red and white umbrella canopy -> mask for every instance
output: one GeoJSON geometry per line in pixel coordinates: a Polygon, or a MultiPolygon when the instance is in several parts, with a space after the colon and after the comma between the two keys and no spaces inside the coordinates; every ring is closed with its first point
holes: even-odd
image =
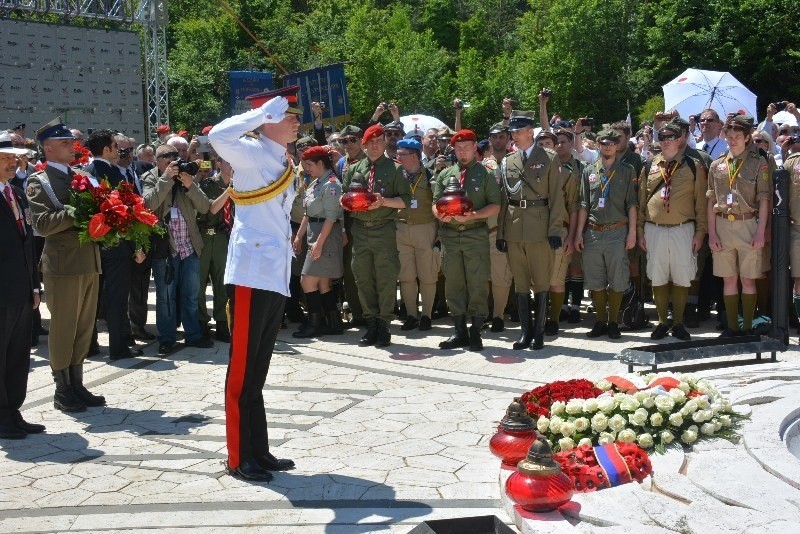
{"type": "Polygon", "coordinates": [[[728,72],[711,71],[695,69],[688,69],[673,80],[663,86],[665,105],[665,111],[676,110],[680,113],[681,117],[688,119],[689,115],[698,114],[705,109],[714,109],[719,115],[723,121],[728,113],[737,113],[743,111],[757,120],[756,95],[749,90],[738,80],[728,72]]]}

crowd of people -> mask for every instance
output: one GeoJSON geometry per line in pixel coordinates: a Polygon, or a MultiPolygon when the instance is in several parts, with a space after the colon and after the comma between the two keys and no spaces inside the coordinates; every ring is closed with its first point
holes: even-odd
{"type": "MultiPolygon", "coordinates": [[[[259,470],[291,467],[256,444],[267,427],[247,428],[246,420],[264,409],[258,381],[249,382],[250,374],[267,376],[253,355],[271,351],[278,330],[296,322],[295,339],[339,335],[349,328],[364,328],[361,346],[389,347],[393,321],[400,317],[400,331],[430,331],[433,320],[450,315],[455,329],[438,347],[481,351],[483,331],[502,332],[510,319],[522,327],[512,349],[543,349],[545,339],[582,323],[584,291],[589,291],[594,318],[588,337],[620,338],[621,307],[653,298],[658,319],[650,337],[683,339],[717,308],[723,337],[751,332],[756,314],[769,315],[769,232],[774,168],[782,164],[792,175],[792,215],[800,208],[800,128],[771,120],[780,106],[799,120],[800,114],[793,103],[769,104],[763,123],[741,113],[721,117],[711,108],[685,118],[674,112],[658,113],[635,133],[629,119],[600,125],[587,117],[571,120],[548,116],[549,90],[541,91],[538,113],[514,109],[508,98],[498,105],[498,122],[482,133],[464,126],[458,98],[454,127],[421,129],[402,124],[397,105],[380,103],[367,125],[325,126],[322,104],[313,103],[313,130],[301,134],[293,96],[286,93],[253,110],[192,134],[160,125],[156,144],[140,144],[121,133],[101,128],[84,133],[55,120],[36,130],[35,140],[26,140],[24,123],[0,136],[0,183],[11,218],[3,236],[3,250],[20,249],[13,268],[27,281],[0,296],[4,405],[0,405],[0,437],[21,437],[44,429],[24,422],[19,412],[24,394],[21,355],[46,334],[56,389],[55,408],[72,413],[107,402],[83,386],[83,359],[100,355],[96,323],[105,318],[111,361],[143,354],[136,341],[156,341],[163,357],[185,346],[202,348],[231,342],[231,366],[226,387],[229,435],[236,435],[237,456],[229,457],[229,468],[246,478],[263,475],[259,470]],[[132,183],[167,232],[153,239],[149,251],[135,250],[126,240],[114,248],[79,243],[72,219],[67,214],[70,178],[78,170],[103,181],[132,183]],[[436,202],[454,195],[464,195],[473,207],[462,214],[443,215],[436,202]],[[343,210],[342,195],[365,190],[375,198],[365,211],[343,210]],[[146,327],[149,284],[155,284],[156,334],[146,327]],[[50,312],[49,331],[43,328],[37,308],[42,294],[50,312]],[[214,293],[212,310],[205,305],[208,284],[214,293]],[[254,466],[252,457],[269,459],[254,466]],[[177,343],[181,325],[185,343],[177,343]]],[[[800,236],[792,226],[791,264],[800,263],[800,236]]]]}

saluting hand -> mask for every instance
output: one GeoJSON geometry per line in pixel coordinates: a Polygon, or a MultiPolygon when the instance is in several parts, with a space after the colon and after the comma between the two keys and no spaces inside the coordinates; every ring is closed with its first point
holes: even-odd
{"type": "Polygon", "coordinates": [[[288,107],[288,100],[284,97],[274,97],[261,106],[261,108],[264,114],[264,122],[269,123],[276,123],[281,122],[284,118],[288,107]]]}

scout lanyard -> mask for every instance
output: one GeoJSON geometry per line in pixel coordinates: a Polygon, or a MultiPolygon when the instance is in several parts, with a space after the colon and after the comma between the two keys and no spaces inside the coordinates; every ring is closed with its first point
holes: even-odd
{"type": "Polygon", "coordinates": [[[615,175],[616,169],[612,172],[610,176],[607,176],[604,169],[601,169],[601,178],[600,182],[601,196],[603,199],[607,198],[609,186],[615,175]]]}
{"type": "Polygon", "coordinates": [[[373,192],[374,183],[375,175],[375,163],[371,162],[370,168],[368,176],[368,190],[369,192],[373,192]]]}
{"type": "Polygon", "coordinates": [[[403,172],[406,177],[409,181],[410,189],[413,197],[415,197],[415,192],[418,185],[424,173],[422,168],[417,172],[417,176],[416,183],[415,181],[412,187],[411,182],[414,175],[409,173],[404,170],[403,172]]]}
{"type": "Polygon", "coordinates": [[[669,213],[669,198],[671,190],[671,178],[678,166],[678,161],[676,160],[664,166],[659,165],[659,170],[661,174],[664,185],[661,196],[663,200],[665,210],[669,213]]]}
{"type": "Polygon", "coordinates": [[[465,177],[467,169],[466,165],[460,170],[459,180],[459,184],[463,189],[465,177]]]}
{"type": "Polygon", "coordinates": [[[734,190],[733,185],[737,178],[739,173],[744,165],[744,161],[736,159],[729,158],[727,167],[729,178],[729,189],[730,191],[734,190]],[[731,173],[731,165],[736,167],[733,173],[731,173]]]}

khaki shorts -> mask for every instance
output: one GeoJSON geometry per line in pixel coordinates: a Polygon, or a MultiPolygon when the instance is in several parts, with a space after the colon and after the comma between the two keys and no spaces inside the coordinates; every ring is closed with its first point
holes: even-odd
{"type": "Polygon", "coordinates": [[[763,254],[762,261],[762,273],[768,273],[771,269],[771,243],[766,243],[762,250],[763,254]]]}
{"type": "Polygon", "coordinates": [[[629,256],[625,248],[627,233],[627,225],[617,229],[603,231],[587,230],[584,235],[583,265],[584,279],[584,287],[591,290],[604,289],[608,287],[612,290],[621,292],[628,289],[630,277],[629,268],[629,256]]]}
{"type": "Polygon", "coordinates": [[[569,256],[564,256],[564,246],[552,251],[553,259],[553,267],[550,285],[552,287],[564,286],[568,270],[574,253],[569,256]]]}
{"type": "Polygon", "coordinates": [[[789,250],[790,260],[791,276],[794,278],[800,278],[800,225],[791,225],[790,236],[790,252],[789,250]]]}
{"type": "Polygon", "coordinates": [[[713,270],[714,276],[725,277],[740,276],[745,278],[756,279],[762,276],[763,251],[752,247],[750,243],[756,232],[758,223],[755,218],[742,221],[738,220],[731,221],[717,216],[716,224],[717,234],[724,249],[720,252],[712,251],[713,262],[714,266],[713,270]]]}
{"type": "Polygon", "coordinates": [[[400,264],[398,278],[399,282],[416,282],[417,277],[422,284],[432,284],[437,282],[441,259],[441,255],[432,249],[437,237],[437,222],[433,222],[411,225],[397,221],[396,243],[400,264]]]}
{"type": "Polygon", "coordinates": [[[552,268],[552,251],[547,241],[532,243],[508,242],[508,259],[517,293],[525,293],[532,290],[537,293],[549,290],[552,268]]]}
{"type": "Polygon", "coordinates": [[[502,287],[510,287],[513,281],[512,273],[508,262],[508,258],[507,254],[499,251],[496,247],[496,231],[492,232],[490,230],[489,237],[490,273],[490,281],[493,286],[502,287]]]}
{"type": "Polygon", "coordinates": [[[647,275],[654,287],[666,285],[671,280],[675,286],[689,287],[697,272],[697,256],[692,251],[692,242],[695,230],[694,222],[690,222],[674,227],[665,227],[646,222],[644,226],[644,234],[647,246],[647,275]]]}

